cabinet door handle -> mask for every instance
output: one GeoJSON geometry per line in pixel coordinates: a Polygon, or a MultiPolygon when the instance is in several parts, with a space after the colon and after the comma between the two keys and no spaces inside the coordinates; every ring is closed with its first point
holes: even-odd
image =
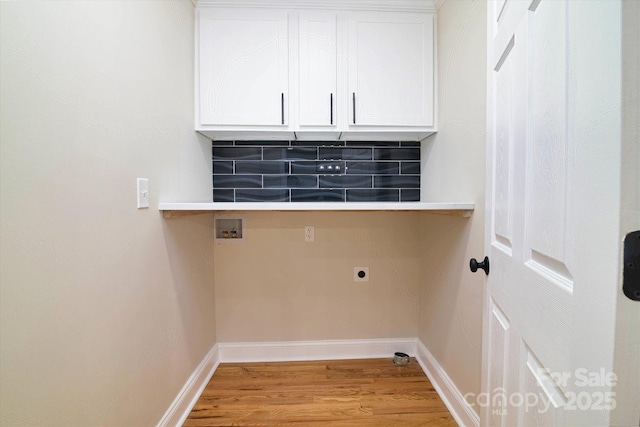
{"type": "Polygon", "coordinates": [[[284,117],[284,93],[281,93],[281,124],[283,125],[285,124],[284,117]]]}
{"type": "Polygon", "coordinates": [[[333,93],[331,93],[330,96],[330,124],[333,125],[333,93]]]}
{"type": "Polygon", "coordinates": [[[356,124],[356,95],[354,91],[352,94],[352,98],[353,116],[353,124],[356,124]]]}

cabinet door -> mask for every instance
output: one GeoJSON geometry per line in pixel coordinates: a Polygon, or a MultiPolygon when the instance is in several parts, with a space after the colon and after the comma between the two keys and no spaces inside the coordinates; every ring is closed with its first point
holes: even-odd
{"type": "Polygon", "coordinates": [[[203,9],[200,11],[199,28],[199,94],[200,120],[202,125],[285,125],[288,121],[288,20],[286,11],[203,9]]]}
{"type": "Polygon", "coordinates": [[[349,106],[349,125],[412,126],[433,126],[433,15],[416,13],[357,13],[349,18],[348,42],[349,106]]]}
{"type": "Polygon", "coordinates": [[[299,62],[300,96],[299,100],[300,110],[300,126],[336,126],[336,77],[337,73],[336,64],[336,14],[314,11],[300,12],[299,21],[300,44],[299,55],[299,62]]]}

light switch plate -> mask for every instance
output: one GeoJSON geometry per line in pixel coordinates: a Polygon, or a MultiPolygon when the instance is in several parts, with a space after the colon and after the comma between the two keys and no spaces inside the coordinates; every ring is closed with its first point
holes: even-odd
{"type": "Polygon", "coordinates": [[[148,179],[144,178],[137,178],[137,209],[144,208],[149,208],[149,184],[148,179]]]}

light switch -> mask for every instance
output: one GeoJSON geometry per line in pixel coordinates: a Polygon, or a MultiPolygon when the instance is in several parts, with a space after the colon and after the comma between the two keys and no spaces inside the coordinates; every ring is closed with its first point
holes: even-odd
{"type": "Polygon", "coordinates": [[[144,208],[149,208],[149,186],[148,179],[144,178],[137,178],[137,209],[144,208]]]}

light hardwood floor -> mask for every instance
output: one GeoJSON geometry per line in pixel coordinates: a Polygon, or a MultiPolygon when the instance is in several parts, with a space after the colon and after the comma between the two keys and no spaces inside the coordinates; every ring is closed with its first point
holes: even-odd
{"type": "Polygon", "coordinates": [[[396,367],[390,359],[352,360],[264,363],[220,364],[183,426],[264,426],[285,425],[310,426],[423,426],[452,427],[457,425],[416,361],[412,359],[410,364],[404,367],[396,367]]]}

